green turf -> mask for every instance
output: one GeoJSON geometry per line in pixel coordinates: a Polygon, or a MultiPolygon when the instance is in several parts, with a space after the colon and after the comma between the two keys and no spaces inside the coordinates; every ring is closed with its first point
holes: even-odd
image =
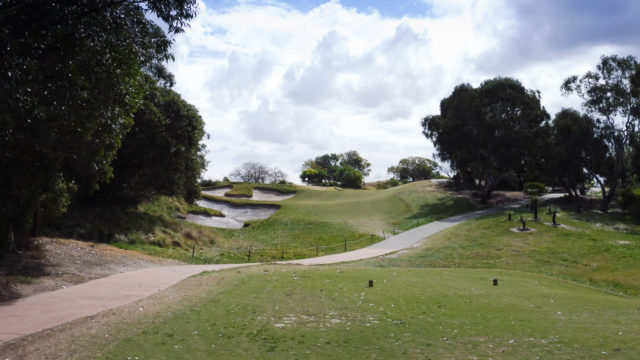
{"type": "MultiPolygon", "coordinates": [[[[352,250],[363,247],[399,232],[439,219],[477,209],[467,200],[437,189],[430,182],[418,182],[386,190],[314,190],[301,187],[293,198],[279,202],[281,209],[268,219],[250,222],[250,226],[243,229],[211,229],[216,237],[218,246],[224,248],[240,248],[244,250],[223,253],[221,261],[248,261],[248,247],[252,248],[252,261],[279,260],[284,255],[284,259],[302,258],[345,251],[345,241],[347,250],[352,250]]],[[[243,204],[252,203],[269,203],[244,200],[227,199],[226,201],[243,204]]]]}
{"type": "MultiPolygon", "coordinates": [[[[461,269],[404,269],[327,267],[313,268],[271,266],[242,269],[201,305],[190,308],[117,343],[102,359],[298,359],[306,358],[323,359],[564,359],[635,358],[640,352],[637,335],[640,331],[640,300],[620,297],[590,288],[540,275],[499,270],[461,269]],[[492,278],[499,278],[499,286],[492,286],[492,278]],[[367,288],[367,282],[374,279],[374,288],[367,288]]],[[[95,344],[97,354],[103,350],[100,344],[95,344]]]]}
{"type": "MultiPolygon", "coordinates": [[[[436,235],[425,245],[414,251],[394,257],[387,257],[369,260],[366,264],[375,266],[406,267],[485,268],[507,269],[547,274],[596,286],[607,290],[636,296],[640,294],[640,227],[630,215],[618,214],[603,214],[591,211],[575,213],[573,207],[565,207],[558,216],[556,221],[570,228],[555,228],[545,224],[553,220],[544,208],[540,209],[540,216],[543,220],[538,222],[528,221],[527,226],[537,231],[528,233],[514,233],[509,229],[520,225],[519,221],[508,222],[506,214],[497,214],[466,222],[436,235]]],[[[521,208],[512,217],[519,220],[520,214],[529,219],[534,215],[521,208]]]]}
{"type": "MultiPolygon", "coordinates": [[[[238,204],[277,204],[282,207],[269,219],[248,222],[249,226],[242,229],[216,229],[189,223],[178,219],[188,212],[202,212],[202,208],[174,198],[164,197],[140,204],[137,209],[105,208],[84,208],[76,209],[60,220],[51,235],[110,242],[119,247],[193,263],[234,263],[296,259],[330,254],[362,248],[401,231],[427,223],[437,219],[477,209],[469,201],[438,189],[431,183],[423,181],[387,190],[349,190],[297,188],[287,185],[244,184],[246,189],[261,188],[275,190],[286,193],[296,192],[296,196],[288,200],[275,202],[264,201],[260,202],[239,198],[223,199],[238,204]]],[[[235,187],[243,184],[231,184],[235,187]]]]}

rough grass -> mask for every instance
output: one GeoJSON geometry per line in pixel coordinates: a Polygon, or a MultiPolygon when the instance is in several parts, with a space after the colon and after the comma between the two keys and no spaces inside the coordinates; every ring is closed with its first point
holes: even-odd
{"type": "MultiPolygon", "coordinates": [[[[265,359],[328,358],[360,359],[369,358],[460,359],[579,359],[609,357],[634,358],[640,351],[637,335],[639,330],[640,300],[619,297],[590,288],[539,275],[499,270],[346,268],[332,266],[320,268],[283,267],[263,267],[242,269],[199,306],[190,308],[155,325],[139,329],[138,334],[124,339],[101,357],[105,359],[164,358],[179,359],[246,358],[265,359]],[[493,278],[499,278],[499,286],[490,285],[493,278]],[[374,288],[367,288],[367,282],[374,279],[374,288]]],[[[96,352],[105,349],[96,343],[96,352]]]]}
{"type": "Polygon", "coordinates": [[[496,214],[467,222],[436,235],[425,245],[414,251],[392,257],[387,257],[366,261],[368,265],[391,267],[419,267],[507,269],[547,274],[595,286],[610,291],[636,296],[640,293],[640,226],[627,214],[604,214],[592,211],[576,213],[574,207],[566,207],[558,213],[557,222],[570,228],[555,228],[545,224],[552,220],[546,209],[540,208],[541,221],[536,222],[529,220],[534,216],[525,209],[516,210],[512,219],[519,219],[521,214],[528,219],[527,226],[537,231],[526,233],[513,233],[510,228],[521,226],[519,221],[508,222],[506,214],[496,214]]]}

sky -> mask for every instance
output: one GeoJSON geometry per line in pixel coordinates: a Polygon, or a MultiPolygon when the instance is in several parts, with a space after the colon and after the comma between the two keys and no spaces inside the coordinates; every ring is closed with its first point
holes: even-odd
{"type": "Polygon", "coordinates": [[[208,167],[203,178],[221,179],[244,162],[254,161],[283,170],[290,181],[298,183],[303,162],[321,155],[356,150],[373,165],[365,181],[388,179],[387,168],[410,156],[434,157],[434,146],[422,135],[420,122],[425,116],[439,114],[439,101],[450,95],[456,85],[466,83],[477,86],[483,81],[500,76],[517,78],[526,88],[540,91],[542,104],[552,116],[564,107],[580,108],[580,98],[561,95],[560,86],[565,78],[594,69],[602,55],[640,56],[640,1],[634,0],[369,0],[300,1],[208,0],[200,3],[198,15],[184,33],[175,36],[173,50],[175,60],[167,65],[176,78],[175,90],[187,101],[197,107],[205,122],[208,167]]]}

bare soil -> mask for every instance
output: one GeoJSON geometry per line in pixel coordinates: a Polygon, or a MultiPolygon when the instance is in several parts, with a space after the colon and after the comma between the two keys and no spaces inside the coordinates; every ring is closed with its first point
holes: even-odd
{"type": "Polygon", "coordinates": [[[41,237],[33,239],[31,249],[18,253],[0,255],[0,302],[8,301],[42,292],[55,290],[111,275],[118,273],[158,266],[178,265],[183,263],[173,260],[153,257],[133,251],[119,249],[109,245],[84,242],[73,240],[41,237]]]}

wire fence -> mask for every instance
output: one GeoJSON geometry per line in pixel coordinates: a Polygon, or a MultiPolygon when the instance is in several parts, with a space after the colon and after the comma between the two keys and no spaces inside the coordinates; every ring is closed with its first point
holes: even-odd
{"type": "Polygon", "coordinates": [[[374,235],[366,235],[354,240],[343,241],[339,243],[329,244],[321,244],[303,247],[296,247],[284,246],[280,248],[276,246],[270,247],[262,246],[258,245],[246,247],[234,247],[226,248],[211,246],[200,246],[194,245],[192,249],[192,257],[196,260],[207,262],[224,262],[228,261],[249,262],[265,262],[291,260],[328,255],[355,250],[371,245],[384,239],[385,237],[397,233],[394,229],[390,234],[386,234],[382,237],[374,235]]]}

